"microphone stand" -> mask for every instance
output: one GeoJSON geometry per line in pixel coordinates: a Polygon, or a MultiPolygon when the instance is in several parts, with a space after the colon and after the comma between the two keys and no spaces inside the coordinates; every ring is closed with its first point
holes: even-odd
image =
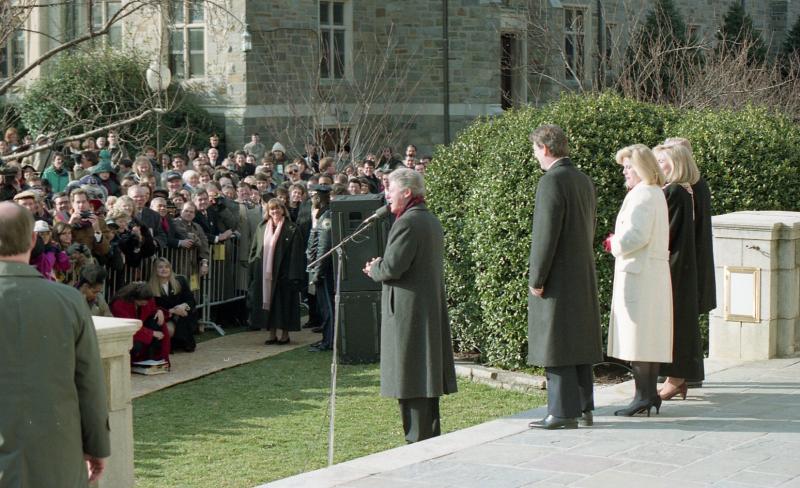
{"type": "Polygon", "coordinates": [[[307,269],[330,257],[335,251],[338,259],[335,286],[334,316],[332,348],[330,404],[331,404],[328,439],[328,466],[333,466],[335,427],[336,401],[336,393],[338,362],[338,351],[339,317],[340,319],[339,309],[341,297],[340,285],[343,266],[343,247],[350,242],[363,233],[376,222],[381,218],[375,218],[366,221],[354,232],[342,240],[323,255],[307,265],[307,269]]]}

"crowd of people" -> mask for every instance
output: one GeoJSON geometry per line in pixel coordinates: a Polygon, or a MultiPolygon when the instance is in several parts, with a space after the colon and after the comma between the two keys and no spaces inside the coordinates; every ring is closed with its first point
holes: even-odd
{"type": "Polygon", "coordinates": [[[324,334],[311,350],[330,350],[333,337],[333,273],[329,259],[307,270],[305,265],[331,248],[329,203],[336,195],[383,194],[389,173],[398,168],[409,168],[423,174],[430,157],[418,158],[416,146],[410,144],[400,157],[389,147],[354,162],[346,145],[332,157],[313,144],[306,144],[304,154],[292,159],[279,141],[269,151],[255,132],[241,148],[228,153],[218,135],[212,133],[205,148],[189,147],[169,155],[148,146],[132,157],[116,132],[43,150],[22,159],[16,155],[42,142],[19,137],[17,130],[9,128],[0,144],[0,200],[12,200],[34,214],[37,239],[29,261],[46,279],[71,285],[82,292],[93,314],[142,319],[143,326],[134,337],[132,361],[152,359],[168,361],[172,351],[194,352],[199,314],[188,276],[177,274],[167,251],[187,250],[195,257],[191,271],[201,277],[207,274],[214,244],[225,244],[236,249],[236,280],[224,283],[246,295],[247,307],[231,307],[224,317],[253,329],[269,329],[266,344],[289,343],[291,331],[300,330],[301,302],[309,308],[309,327],[324,334]]]}

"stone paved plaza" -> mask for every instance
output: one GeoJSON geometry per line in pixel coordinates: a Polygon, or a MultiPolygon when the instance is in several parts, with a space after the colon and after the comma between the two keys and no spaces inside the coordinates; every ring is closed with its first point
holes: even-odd
{"type": "Polygon", "coordinates": [[[769,487],[800,488],[800,357],[756,362],[706,362],[707,380],[703,388],[690,390],[688,399],[665,402],[659,415],[629,419],[612,416],[615,409],[627,404],[633,392],[632,382],[599,389],[596,393],[597,408],[594,427],[565,431],[528,430],[527,423],[544,415],[545,408],[534,409],[510,418],[497,420],[417,444],[402,447],[264,485],[271,488],[301,487],[394,488],[450,487],[465,488],[560,487],[669,488],[722,487],[726,488],[769,487]]]}

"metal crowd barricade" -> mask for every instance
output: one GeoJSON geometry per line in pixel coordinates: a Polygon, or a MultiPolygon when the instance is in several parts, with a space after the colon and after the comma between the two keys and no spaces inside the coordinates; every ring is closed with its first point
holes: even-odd
{"type": "Polygon", "coordinates": [[[238,237],[234,236],[222,243],[210,245],[209,270],[203,281],[203,314],[199,323],[215,328],[220,335],[224,335],[224,330],[217,324],[211,320],[210,309],[213,306],[229,303],[246,298],[246,288],[248,268],[245,264],[240,263],[240,243],[238,237]]]}
{"type": "Polygon", "coordinates": [[[169,248],[159,250],[156,255],[143,260],[138,268],[126,266],[121,270],[111,270],[106,281],[105,295],[109,302],[114,296],[119,288],[133,281],[148,281],[153,263],[158,257],[165,257],[170,261],[174,273],[185,276],[188,280],[200,313],[199,324],[214,328],[218,334],[225,335],[224,329],[211,320],[211,307],[239,300],[245,299],[248,268],[245,261],[244,266],[239,260],[239,239],[231,238],[222,243],[211,245],[210,252],[208,273],[201,278],[197,253],[197,249],[169,248]]]}
{"type": "Polygon", "coordinates": [[[185,276],[189,283],[199,309],[202,300],[197,253],[197,249],[168,248],[159,250],[156,255],[144,259],[138,267],[125,266],[122,270],[110,270],[106,281],[105,296],[110,301],[121,287],[133,281],[145,281],[149,280],[153,263],[158,257],[166,257],[172,265],[173,273],[185,276]]]}

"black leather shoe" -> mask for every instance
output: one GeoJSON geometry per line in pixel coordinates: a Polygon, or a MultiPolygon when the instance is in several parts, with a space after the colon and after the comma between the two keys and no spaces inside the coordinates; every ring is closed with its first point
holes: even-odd
{"type": "Polygon", "coordinates": [[[582,415],[578,420],[579,425],[582,427],[589,427],[593,425],[593,415],[592,411],[586,411],[582,413],[582,415]]]}
{"type": "Polygon", "coordinates": [[[266,345],[271,345],[278,344],[279,340],[276,338],[273,339],[268,339],[263,343],[266,345]]]}
{"type": "Polygon", "coordinates": [[[321,345],[311,346],[308,348],[309,352],[317,352],[328,351],[332,349],[332,347],[331,346],[327,346],[323,344],[319,344],[321,345]]]}
{"type": "Polygon", "coordinates": [[[578,429],[578,420],[574,418],[566,418],[556,417],[552,415],[547,415],[545,418],[539,421],[533,421],[528,424],[529,428],[534,428],[547,430],[570,429],[578,429]]]}
{"type": "Polygon", "coordinates": [[[323,331],[323,327],[314,327],[313,329],[312,327],[312,332],[317,333],[322,333],[323,331]]]}

